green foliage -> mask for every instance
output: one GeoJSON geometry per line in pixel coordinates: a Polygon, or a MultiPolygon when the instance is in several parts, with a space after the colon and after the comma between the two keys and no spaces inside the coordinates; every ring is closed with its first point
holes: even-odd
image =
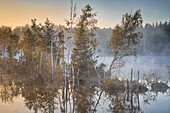
{"type": "Polygon", "coordinates": [[[129,55],[135,55],[137,54],[136,47],[139,43],[141,36],[142,38],[142,34],[141,32],[137,32],[136,30],[142,23],[142,18],[140,10],[137,10],[134,14],[130,14],[126,13],[123,17],[122,20],[122,24],[120,25],[116,25],[116,27],[114,28],[112,36],[109,43],[109,47],[111,50],[115,58],[116,57],[121,57],[129,55]]]}
{"type": "Polygon", "coordinates": [[[23,40],[20,41],[20,48],[22,48],[24,55],[26,59],[26,62],[31,64],[32,63],[34,62],[34,58],[36,57],[37,53],[37,48],[38,50],[37,46],[39,43],[38,41],[40,37],[39,32],[40,32],[40,28],[37,24],[36,26],[36,19],[32,20],[32,26],[25,31],[24,34],[23,40]]]}
{"type": "Polygon", "coordinates": [[[49,70],[54,70],[57,74],[57,64],[60,64],[60,60],[64,57],[63,54],[65,48],[64,47],[64,33],[62,30],[58,30],[56,26],[51,22],[47,18],[44,25],[40,24],[39,25],[36,23],[36,19],[32,19],[31,21],[31,25],[30,26],[28,25],[24,27],[17,27],[13,30],[9,27],[4,26],[0,27],[0,48],[3,50],[0,50],[0,55],[3,55],[2,60],[3,61],[2,66],[6,67],[7,70],[12,70],[12,68],[16,67],[18,68],[13,70],[19,70],[19,72],[23,72],[26,74],[35,73],[35,76],[37,73],[40,78],[42,74],[44,75],[48,75],[54,72],[49,70]],[[21,55],[18,60],[18,61],[13,57],[20,53],[21,55]]]}
{"type": "Polygon", "coordinates": [[[11,28],[6,26],[2,26],[1,28],[0,26],[0,45],[2,46],[3,50],[3,57],[5,55],[7,46],[8,45],[10,44],[8,43],[11,35],[12,33],[12,32],[11,28]]]}
{"type": "Polygon", "coordinates": [[[11,34],[11,35],[8,41],[9,44],[7,48],[7,52],[11,63],[13,63],[13,57],[17,55],[19,52],[19,48],[18,44],[19,40],[19,36],[18,36],[15,34],[11,34]]]}
{"type": "Polygon", "coordinates": [[[90,72],[94,69],[93,64],[95,64],[95,60],[92,58],[97,48],[97,42],[95,38],[94,39],[95,33],[94,34],[95,26],[96,22],[97,24],[97,20],[93,18],[97,15],[94,13],[92,13],[92,9],[90,5],[88,5],[82,10],[82,14],[78,19],[78,23],[76,25],[74,35],[74,43],[75,47],[73,49],[73,53],[72,57],[74,66],[76,73],[79,70],[81,76],[84,77],[85,75],[85,73],[90,72]]]}
{"type": "Polygon", "coordinates": [[[0,44],[2,49],[3,47],[3,51],[1,50],[0,49],[0,54],[3,55],[3,59],[5,57],[7,57],[11,63],[12,65],[13,63],[13,57],[17,55],[16,54],[19,52],[19,48],[18,44],[19,40],[19,36],[15,33],[14,33],[10,27],[3,26],[1,27],[0,28],[0,44]]]}
{"type": "Polygon", "coordinates": [[[111,70],[115,62],[122,59],[124,56],[135,55],[137,54],[137,45],[138,45],[140,40],[142,36],[142,34],[141,32],[137,32],[136,30],[142,23],[142,18],[140,10],[138,10],[133,14],[129,14],[127,13],[123,16],[121,25],[116,25],[116,26],[113,31],[111,38],[109,42],[109,48],[111,52],[113,55],[113,60],[110,66],[109,73],[110,73],[109,75],[111,76],[111,70]]]}

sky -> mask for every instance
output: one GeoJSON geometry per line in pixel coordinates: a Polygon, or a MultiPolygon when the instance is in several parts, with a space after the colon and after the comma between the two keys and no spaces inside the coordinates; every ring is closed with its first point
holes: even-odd
{"type": "MultiPolygon", "coordinates": [[[[97,26],[103,28],[109,28],[109,27],[113,28],[116,24],[120,24],[121,20],[123,14],[128,13],[133,13],[140,8],[143,19],[143,24],[149,23],[151,24],[153,23],[163,21],[161,22],[169,21],[170,19],[170,12],[169,14],[170,9],[169,4],[170,6],[170,0],[74,0],[74,1],[77,5],[77,10],[78,14],[81,14],[81,9],[85,7],[84,6],[88,4],[92,6],[93,10],[93,11],[97,13],[96,19],[98,20],[97,26]]],[[[11,26],[11,27],[22,26],[26,24],[30,24],[32,19],[36,18],[38,23],[44,23],[47,17],[51,21],[57,25],[66,25],[65,23],[65,19],[69,19],[70,11],[70,0],[0,0],[0,26],[4,25],[11,26]]]]}

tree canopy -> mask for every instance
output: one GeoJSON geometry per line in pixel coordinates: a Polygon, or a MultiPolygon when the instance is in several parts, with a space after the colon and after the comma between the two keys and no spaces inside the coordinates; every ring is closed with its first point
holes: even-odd
{"type": "Polygon", "coordinates": [[[136,55],[137,53],[137,45],[138,45],[140,40],[142,36],[142,33],[137,31],[137,28],[141,25],[143,20],[141,14],[140,10],[137,10],[134,14],[130,14],[126,13],[122,18],[121,25],[116,25],[116,26],[113,31],[111,38],[109,42],[109,47],[113,56],[113,60],[110,66],[110,69],[109,72],[111,76],[111,70],[114,62],[121,59],[125,56],[132,55],[136,55]]]}

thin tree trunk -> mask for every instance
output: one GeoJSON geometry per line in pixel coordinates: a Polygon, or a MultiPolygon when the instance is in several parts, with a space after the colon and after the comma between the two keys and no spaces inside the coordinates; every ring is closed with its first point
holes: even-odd
{"type": "Polygon", "coordinates": [[[98,105],[102,95],[103,91],[103,89],[99,95],[99,97],[96,104],[94,108],[93,113],[95,113],[97,105],[98,105]]]}
{"type": "Polygon", "coordinates": [[[65,83],[67,86],[67,64],[65,64],[65,83]]]}
{"type": "Polygon", "coordinates": [[[112,62],[109,69],[109,77],[111,77],[111,72],[113,65],[116,60],[116,59],[115,57],[112,61],[112,62]]]}
{"type": "Polygon", "coordinates": [[[129,103],[129,80],[127,78],[127,100],[129,103]]]}
{"type": "Polygon", "coordinates": [[[138,72],[137,83],[137,91],[139,91],[139,70],[138,72]]]}
{"type": "Polygon", "coordinates": [[[72,67],[73,79],[73,86],[75,86],[74,74],[74,68],[72,63],[72,67]]]}
{"type": "Polygon", "coordinates": [[[138,110],[140,110],[140,104],[139,97],[139,93],[137,93],[137,97],[138,105],[138,110]]]}
{"type": "Polygon", "coordinates": [[[53,82],[53,35],[51,38],[51,61],[52,71],[51,75],[52,79],[53,82]]]}
{"type": "Polygon", "coordinates": [[[6,49],[5,51],[6,47],[5,38],[4,36],[4,46],[3,50],[4,48],[3,55],[3,66],[5,61],[5,57],[6,49]]]}
{"type": "Polygon", "coordinates": [[[2,73],[1,75],[1,85],[2,83],[2,73]]]}
{"type": "Polygon", "coordinates": [[[133,73],[133,69],[131,69],[131,73],[130,80],[130,88],[132,91],[132,85],[133,73]]]}
{"type": "Polygon", "coordinates": [[[92,65],[93,65],[98,77],[101,83],[102,82],[103,84],[103,79],[102,78],[98,72],[94,64],[93,63],[92,61],[92,65]]]}
{"type": "Polygon", "coordinates": [[[41,53],[40,60],[40,69],[39,67],[40,71],[40,76],[41,74],[41,72],[42,68],[41,70],[42,64],[42,50],[41,52],[40,55],[41,53]]]}
{"type": "Polygon", "coordinates": [[[75,84],[74,86],[73,89],[74,87],[73,92],[73,113],[74,113],[75,107],[75,84]]]}
{"type": "Polygon", "coordinates": [[[131,91],[131,103],[130,101],[131,105],[131,112],[133,113],[133,93],[131,91]]]}

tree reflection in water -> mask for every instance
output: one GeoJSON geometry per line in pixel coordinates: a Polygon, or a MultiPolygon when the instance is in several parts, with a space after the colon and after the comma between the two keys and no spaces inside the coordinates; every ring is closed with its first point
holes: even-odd
{"type": "Polygon", "coordinates": [[[48,113],[60,112],[65,113],[81,113],[98,112],[99,109],[105,110],[107,112],[111,112],[115,113],[119,112],[124,113],[128,112],[129,113],[135,113],[142,112],[142,109],[140,107],[140,101],[142,101],[148,105],[151,101],[155,101],[156,97],[158,96],[158,94],[153,92],[148,92],[141,94],[129,92],[119,92],[112,94],[110,94],[99,88],[91,86],[82,86],[78,85],[74,86],[73,87],[71,83],[66,85],[64,82],[60,81],[55,81],[52,83],[46,83],[39,80],[33,81],[35,80],[25,80],[25,82],[21,82],[23,80],[20,80],[20,82],[14,80],[10,80],[12,81],[4,82],[0,85],[0,98],[1,102],[5,103],[8,102],[13,102],[13,98],[20,96],[22,96],[24,99],[25,106],[30,110],[34,111],[35,113],[39,112],[48,113]],[[139,100],[139,95],[143,95],[143,100],[139,100]]]}
{"type": "Polygon", "coordinates": [[[111,104],[109,105],[110,111],[112,111],[114,113],[136,113],[141,112],[141,110],[139,102],[139,95],[137,92],[136,94],[131,92],[130,95],[130,97],[128,97],[128,96],[125,92],[124,94],[122,93],[118,93],[114,94],[111,96],[110,97],[111,104]],[[130,98],[131,99],[126,99],[126,98],[130,98]]]}

